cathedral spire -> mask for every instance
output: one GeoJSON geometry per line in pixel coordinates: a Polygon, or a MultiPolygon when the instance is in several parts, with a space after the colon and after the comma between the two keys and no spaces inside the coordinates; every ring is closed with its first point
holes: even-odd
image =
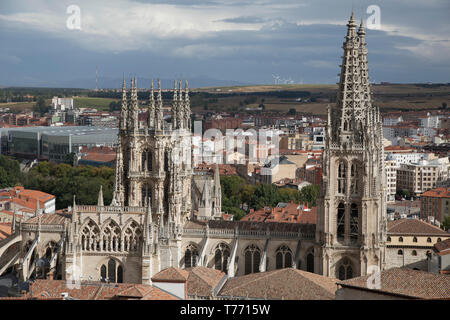
{"type": "Polygon", "coordinates": [[[122,94],[121,106],[120,123],[120,130],[126,130],[127,126],[128,109],[127,104],[127,95],[125,81],[125,77],[123,77],[122,94]]]}
{"type": "Polygon", "coordinates": [[[185,92],[184,101],[183,106],[184,104],[183,120],[184,124],[184,128],[188,130],[190,129],[190,104],[189,95],[188,80],[186,80],[185,83],[185,92]]]}
{"type": "Polygon", "coordinates": [[[151,81],[149,98],[148,117],[148,124],[147,122],[148,128],[152,128],[154,126],[155,108],[154,91],[153,78],[151,81]]]}
{"type": "Polygon", "coordinates": [[[163,105],[161,87],[161,82],[159,78],[158,79],[158,87],[157,102],[155,108],[155,129],[158,130],[162,130],[163,128],[163,105]]]}
{"type": "Polygon", "coordinates": [[[131,124],[134,132],[138,130],[138,103],[137,88],[137,84],[136,77],[132,79],[131,99],[131,124]]]}
{"type": "Polygon", "coordinates": [[[361,38],[356,33],[356,25],[353,13],[347,25],[347,35],[343,44],[344,53],[342,59],[341,71],[339,85],[339,90],[337,99],[338,121],[335,123],[332,131],[335,135],[333,140],[342,145],[351,145],[361,142],[361,132],[365,121],[367,105],[364,101],[361,101],[362,88],[361,69],[360,60],[361,56],[360,45],[361,38]]]}
{"type": "Polygon", "coordinates": [[[177,82],[175,78],[174,83],[173,95],[172,110],[172,129],[177,129],[179,124],[178,121],[178,114],[179,104],[177,94],[177,82]]]}
{"type": "Polygon", "coordinates": [[[103,195],[102,185],[100,185],[100,188],[98,196],[98,201],[97,206],[101,206],[102,207],[104,206],[103,195]]]}

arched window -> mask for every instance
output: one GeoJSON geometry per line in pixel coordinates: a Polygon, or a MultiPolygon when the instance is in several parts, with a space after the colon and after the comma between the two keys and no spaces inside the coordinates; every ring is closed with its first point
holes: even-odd
{"type": "Polygon", "coordinates": [[[215,269],[220,270],[226,273],[227,273],[227,269],[228,261],[230,254],[230,250],[228,246],[224,243],[221,243],[216,247],[215,252],[215,269]]]}
{"type": "Polygon", "coordinates": [[[306,261],[307,265],[307,271],[313,273],[314,271],[314,255],[313,253],[309,253],[307,256],[307,263],[306,261]]]}
{"type": "Polygon", "coordinates": [[[152,155],[151,151],[146,150],[142,152],[141,159],[141,165],[142,171],[152,171],[152,155]]]}
{"type": "Polygon", "coordinates": [[[337,237],[338,241],[342,241],[344,240],[345,232],[345,207],[343,203],[341,203],[338,205],[337,224],[337,237]]]}
{"type": "Polygon", "coordinates": [[[357,194],[359,193],[358,176],[358,167],[356,163],[352,163],[351,168],[351,194],[357,194]]]}
{"type": "Polygon", "coordinates": [[[338,275],[337,275],[340,280],[344,280],[349,279],[353,277],[353,271],[350,260],[347,258],[343,258],[340,263],[338,263],[339,266],[337,272],[338,270],[338,275]]]}
{"type": "Polygon", "coordinates": [[[283,245],[277,249],[276,256],[276,269],[288,268],[292,266],[292,253],[290,249],[287,246],[283,245]]]}
{"type": "Polygon", "coordinates": [[[413,242],[417,243],[418,239],[417,241],[417,237],[414,236],[413,238],[413,242]]]}
{"type": "Polygon", "coordinates": [[[389,235],[387,238],[387,242],[391,242],[391,237],[389,235]]]}
{"type": "Polygon", "coordinates": [[[338,166],[338,193],[343,194],[345,194],[346,184],[346,169],[345,164],[344,162],[340,162],[338,166]]]}
{"type": "Polygon", "coordinates": [[[403,238],[401,237],[399,237],[399,242],[403,242],[403,238]]]}
{"type": "Polygon", "coordinates": [[[134,221],[132,221],[125,230],[124,235],[124,246],[123,250],[126,251],[137,251],[140,249],[142,241],[142,232],[138,224],[134,221]]]}
{"type": "Polygon", "coordinates": [[[403,250],[399,249],[401,250],[398,250],[398,255],[403,255],[403,250]]]}
{"type": "Polygon", "coordinates": [[[117,283],[123,283],[123,269],[121,265],[119,265],[117,269],[117,283]]]}
{"type": "Polygon", "coordinates": [[[81,237],[81,246],[82,250],[93,251],[99,249],[100,249],[100,231],[96,224],[91,220],[82,228],[81,237]]]}
{"type": "Polygon", "coordinates": [[[164,153],[164,171],[166,171],[167,172],[169,168],[169,155],[167,151],[165,152],[164,153]]]}
{"type": "Polygon", "coordinates": [[[199,256],[197,248],[193,245],[191,244],[186,248],[185,255],[185,268],[195,267],[197,264],[198,256],[199,256]]]}
{"type": "Polygon", "coordinates": [[[100,269],[100,280],[103,282],[123,283],[123,269],[122,265],[115,263],[117,262],[113,259],[109,259],[107,266],[103,264],[100,269]]]}
{"type": "Polygon", "coordinates": [[[112,219],[104,228],[103,226],[102,238],[103,246],[102,246],[104,251],[120,251],[122,250],[121,245],[121,232],[119,226],[112,219]]]}
{"type": "Polygon", "coordinates": [[[247,274],[259,272],[260,258],[261,258],[260,249],[256,246],[252,244],[245,249],[245,274],[247,274]]]}
{"type": "Polygon", "coordinates": [[[350,226],[350,239],[352,242],[356,242],[358,239],[359,230],[358,227],[359,216],[358,211],[358,207],[354,202],[351,206],[350,226]]]}
{"type": "Polygon", "coordinates": [[[415,250],[412,251],[412,256],[417,256],[417,251],[415,250]]]}
{"type": "Polygon", "coordinates": [[[432,241],[430,237],[428,237],[427,240],[428,243],[431,243],[432,241]]]}
{"type": "Polygon", "coordinates": [[[108,262],[108,280],[111,282],[116,282],[116,263],[114,259],[110,259],[108,262]]]}
{"type": "Polygon", "coordinates": [[[105,265],[102,265],[101,268],[101,274],[100,272],[101,277],[101,281],[104,282],[106,281],[107,275],[107,269],[105,265]]]}
{"type": "Polygon", "coordinates": [[[148,206],[151,202],[151,186],[148,184],[142,184],[141,189],[141,206],[148,206]]]}
{"type": "Polygon", "coordinates": [[[437,242],[441,242],[442,241],[440,237],[439,239],[438,237],[437,242]]]}

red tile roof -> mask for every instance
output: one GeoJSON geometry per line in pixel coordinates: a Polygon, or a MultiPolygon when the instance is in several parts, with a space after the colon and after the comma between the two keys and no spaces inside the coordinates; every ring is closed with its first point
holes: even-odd
{"type": "Polygon", "coordinates": [[[316,224],[317,214],[317,208],[313,207],[309,209],[305,206],[299,203],[294,203],[290,202],[283,207],[278,207],[278,206],[274,208],[266,207],[250,213],[241,218],[241,221],[249,221],[272,222],[284,222],[291,223],[312,224],[316,224]]]}
{"type": "Polygon", "coordinates": [[[202,267],[197,267],[185,269],[189,273],[187,281],[187,291],[189,296],[200,296],[207,297],[211,296],[214,289],[218,286],[220,282],[227,275],[223,272],[212,268],[202,267]]]}
{"type": "Polygon", "coordinates": [[[9,223],[0,223],[0,240],[2,240],[6,238],[10,235],[11,235],[11,224],[9,223]]]}
{"type": "Polygon", "coordinates": [[[450,276],[446,275],[436,274],[405,268],[393,268],[381,272],[381,289],[369,289],[367,286],[367,279],[371,276],[369,275],[338,282],[343,287],[359,288],[365,290],[372,290],[378,292],[403,296],[406,297],[424,299],[450,299],[450,276]]]}
{"type": "Polygon", "coordinates": [[[188,278],[189,274],[189,272],[185,270],[178,268],[172,267],[168,267],[170,268],[165,269],[154,275],[151,279],[156,282],[186,282],[188,278]]]}
{"type": "Polygon", "coordinates": [[[400,220],[389,221],[387,227],[387,234],[400,234],[421,235],[444,236],[450,236],[450,233],[447,232],[441,229],[440,228],[429,223],[418,219],[398,219],[400,220]]]}
{"type": "Polygon", "coordinates": [[[437,242],[434,246],[434,251],[440,256],[450,254],[450,238],[443,241],[437,242]]]}
{"type": "Polygon", "coordinates": [[[334,300],[337,287],[336,283],[337,279],[330,278],[301,270],[290,268],[276,270],[260,273],[255,273],[243,276],[235,277],[229,279],[220,291],[219,296],[256,299],[275,299],[298,300],[334,300]]]}
{"type": "Polygon", "coordinates": [[[431,197],[438,198],[436,197],[445,198],[450,198],[450,189],[442,187],[443,188],[439,188],[431,189],[421,194],[421,197],[431,197]]]}
{"type": "Polygon", "coordinates": [[[43,299],[61,299],[63,293],[67,293],[69,297],[82,300],[109,300],[128,299],[151,300],[178,300],[178,298],[155,287],[149,285],[135,284],[109,284],[98,282],[81,282],[78,288],[68,288],[66,280],[43,280],[39,279],[31,283],[29,292],[23,298],[34,299],[32,298],[43,299]]]}

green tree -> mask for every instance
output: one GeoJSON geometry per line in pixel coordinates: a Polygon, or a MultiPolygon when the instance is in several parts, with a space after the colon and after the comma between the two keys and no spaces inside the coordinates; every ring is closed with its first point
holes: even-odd
{"type": "Polygon", "coordinates": [[[447,231],[450,229],[450,216],[448,216],[450,215],[446,216],[443,220],[441,224],[441,228],[447,231]]]}
{"type": "Polygon", "coordinates": [[[39,97],[39,98],[36,104],[34,105],[33,110],[33,111],[38,113],[41,115],[42,115],[48,112],[50,108],[50,106],[47,106],[43,97],[39,97]]]}

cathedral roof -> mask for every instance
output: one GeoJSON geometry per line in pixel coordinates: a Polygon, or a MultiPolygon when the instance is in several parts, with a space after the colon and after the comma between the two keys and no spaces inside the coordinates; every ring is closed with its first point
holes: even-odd
{"type": "Polygon", "coordinates": [[[70,298],[82,300],[101,300],[124,299],[157,300],[177,300],[176,297],[157,288],[149,285],[135,284],[110,284],[99,282],[81,282],[79,287],[75,286],[68,287],[66,280],[50,280],[38,279],[30,284],[30,291],[23,297],[31,299],[61,299],[63,293],[67,293],[70,298]]]}
{"type": "Polygon", "coordinates": [[[169,267],[169,268],[163,270],[159,272],[152,277],[152,281],[159,282],[186,282],[188,278],[189,274],[189,272],[185,270],[178,268],[173,267],[169,267]]]}
{"type": "Polygon", "coordinates": [[[393,234],[397,235],[398,234],[424,235],[445,236],[450,236],[450,233],[447,232],[441,229],[440,228],[429,223],[418,219],[398,219],[400,220],[389,221],[387,227],[387,233],[392,235],[393,234]]]}
{"type": "MultiPolygon", "coordinates": [[[[65,220],[70,219],[70,215],[62,213],[53,213],[49,214],[41,214],[39,215],[41,220],[40,222],[43,226],[45,224],[52,225],[60,225],[64,224],[65,220]]],[[[23,222],[26,224],[37,224],[38,222],[38,216],[35,216],[23,222]]]]}
{"type": "Polygon", "coordinates": [[[315,233],[315,224],[286,223],[286,222],[281,223],[275,222],[265,222],[243,221],[235,221],[213,220],[206,221],[188,221],[183,228],[188,229],[205,229],[207,224],[210,229],[235,229],[237,226],[239,230],[266,231],[265,230],[281,232],[296,232],[300,231],[304,233],[315,233]]]}
{"type": "Polygon", "coordinates": [[[337,279],[330,278],[301,270],[290,268],[276,270],[267,272],[257,273],[231,278],[226,283],[219,293],[219,296],[229,296],[254,299],[275,299],[298,300],[334,300],[337,288],[336,283],[337,279]]]}
{"type": "Polygon", "coordinates": [[[367,280],[371,275],[364,276],[338,282],[341,286],[355,288],[396,295],[407,297],[425,299],[450,299],[450,277],[447,275],[437,274],[405,268],[392,268],[381,272],[381,289],[369,289],[367,286],[367,280]]]}
{"type": "Polygon", "coordinates": [[[203,267],[199,266],[197,267],[184,269],[189,272],[187,287],[187,291],[189,296],[205,296],[203,297],[211,296],[213,292],[227,276],[224,272],[211,268],[203,267]]]}

